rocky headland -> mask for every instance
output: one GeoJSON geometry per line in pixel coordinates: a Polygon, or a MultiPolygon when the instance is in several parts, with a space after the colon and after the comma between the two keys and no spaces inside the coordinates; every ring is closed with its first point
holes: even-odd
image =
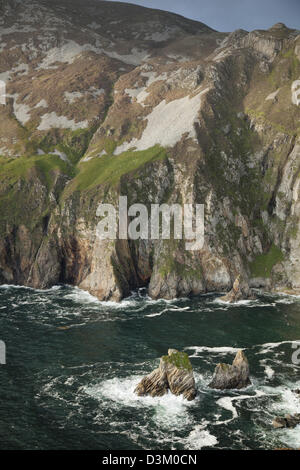
{"type": "MultiPolygon", "coordinates": [[[[0,104],[0,283],[45,288],[61,283],[77,286],[104,300],[119,301],[136,288],[148,286],[150,297],[168,299],[211,292],[230,292],[239,273],[252,287],[279,291],[300,292],[300,197],[300,176],[299,172],[300,138],[299,124],[300,32],[280,23],[266,30],[218,32],[202,23],[189,20],[174,14],[133,5],[94,0],[3,0],[0,5],[0,79],[6,84],[6,104],[0,104]],[[100,240],[97,236],[99,203],[109,203],[118,208],[119,195],[128,196],[128,204],[205,204],[205,243],[200,251],[186,251],[185,240],[172,240],[100,240]]],[[[233,288],[229,302],[245,294],[233,288]]]]}

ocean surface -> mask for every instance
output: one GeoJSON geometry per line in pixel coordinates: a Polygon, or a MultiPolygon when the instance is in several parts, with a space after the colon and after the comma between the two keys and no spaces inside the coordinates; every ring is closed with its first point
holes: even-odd
{"type": "Polygon", "coordinates": [[[152,301],[145,290],[140,290],[119,304],[100,302],[89,294],[73,287],[57,286],[45,291],[19,287],[0,286],[0,339],[6,343],[7,352],[6,365],[0,365],[0,449],[87,449],[110,450],[141,449],[273,449],[279,447],[300,447],[300,426],[294,429],[274,430],[270,424],[275,415],[300,412],[300,401],[291,391],[300,387],[300,352],[293,348],[293,342],[300,341],[300,298],[280,295],[260,295],[258,300],[241,302],[232,306],[220,302],[217,294],[170,301],[152,301]],[[138,398],[133,392],[138,381],[157,366],[161,355],[166,354],[169,347],[186,351],[190,355],[199,394],[193,403],[171,395],[160,398],[138,398]],[[217,362],[232,362],[238,348],[243,348],[250,363],[252,385],[241,391],[215,391],[207,388],[217,362]]]}

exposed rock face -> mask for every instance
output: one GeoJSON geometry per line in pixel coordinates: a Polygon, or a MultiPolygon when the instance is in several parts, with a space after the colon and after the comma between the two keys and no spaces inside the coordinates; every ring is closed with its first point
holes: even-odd
{"type": "Polygon", "coordinates": [[[244,280],[242,280],[240,275],[239,275],[234,282],[232,290],[226,295],[220,298],[220,300],[225,301],[223,302],[233,303],[237,302],[241,300],[249,299],[253,299],[254,295],[248,284],[249,283],[244,280]]]}
{"type": "Polygon", "coordinates": [[[136,388],[135,393],[140,396],[147,396],[149,395],[153,397],[157,397],[165,395],[169,389],[166,374],[162,372],[160,367],[156,369],[150,374],[142,379],[142,380],[136,388]]]}
{"type": "Polygon", "coordinates": [[[278,429],[283,428],[294,428],[298,425],[300,424],[300,414],[295,414],[293,415],[287,414],[283,417],[277,417],[274,419],[272,424],[274,428],[278,429]]]}
{"type": "Polygon", "coordinates": [[[162,396],[166,394],[170,389],[170,392],[177,396],[181,395],[189,401],[195,399],[197,393],[196,390],[192,367],[187,354],[173,349],[168,350],[168,356],[163,356],[160,360],[160,366],[149,375],[143,378],[136,388],[135,393],[140,396],[145,396],[149,395],[153,397],[162,396]]]}
{"type": "Polygon", "coordinates": [[[147,285],[152,298],[171,298],[215,291],[226,292],[231,290],[238,272],[254,286],[300,293],[300,182],[299,169],[300,147],[299,127],[300,107],[295,99],[300,77],[300,32],[278,24],[266,31],[236,31],[230,34],[216,32],[203,24],[168,13],[126,4],[96,0],[2,0],[0,4],[0,79],[6,82],[6,106],[0,105],[0,283],[12,283],[44,288],[60,282],[79,286],[101,299],[119,301],[135,288],[147,285]],[[190,252],[185,249],[185,240],[133,240],[100,241],[95,234],[98,223],[97,208],[100,203],[109,203],[118,208],[119,195],[128,195],[128,204],[195,204],[205,204],[205,244],[200,251],[190,252]]]}
{"type": "Polygon", "coordinates": [[[232,364],[232,365],[221,363],[217,365],[214,374],[212,381],[209,385],[210,388],[219,389],[239,389],[244,388],[250,385],[251,383],[249,376],[250,373],[248,361],[244,353],[240,350],[237,354],[232,364]]]}

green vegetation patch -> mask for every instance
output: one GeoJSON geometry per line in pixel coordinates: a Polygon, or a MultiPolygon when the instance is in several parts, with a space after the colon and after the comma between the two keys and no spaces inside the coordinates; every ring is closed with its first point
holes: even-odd
{"type": "Polygon", "coordinates": [[[58,156],[53,154],[49,155],[42,155],[30,157],[19,157],[15,159],[0,157],[0,186],[4,183],[9,183],[11,186],[21,178],[26,179],[30,175],[30,171],[34,169],[38,172],[47,185],[48,189],[51,189],[55,170],[59,170],[61,173],[72,176],[74,171],[69,165],[58,156]]]}
{"type": "Polygon", "coordinates": [[[81,162],[79,167],[80,171],[69,186],[65,196],[77,190],[82,191],[87,190],[102,184],[106,184],[113,186],[117,184],[122,176],[136,170],[146,164],[158,160],[165,159],[167,156],[166,151],[161,147],[157,145],[144,151],[126,151],[119,155],[104,155],[100,157],[95,157],[87,162],[81,162]]]}
{"type": "Polygon", "coordinates": [[[52,152],[56,149],[66,154],[68,159],[71,164],[76,165],[85,153],[89,145],[91,139],[96,129],[94,125],[94,127],[87,129],[79,129],[74,131],[66,130],[61,131],[59,137],[54,133],[50,133],[45,136],[40,140],[32,143],[31,153],[37,153],[37,149],[40,148],[47,154],[52,152]],[[59,143],[56,143],[58,139],[59,143]]]}
{"type": "Polygon", "coordinates": [[[275,245],[273,244],[270,249],[268,253],[264,254],[258,255],[255,259],[250,265],[251,275],[254,277],[258,277],[269,278],[271,275],[272,268],[278,263],[284,260],[284,256],[280,249],[275,245]]]}
{"type": "Polygon", "coordinates": [[[0,234],[5,233],[7,223],[13,225],[25,224],[28,228],[32,229],[40,223],[44,216],[49,215],[54,204],[53,200],[49,196],[50,191],[55,190],[57,194],[63,189],[63,181],[57,180],[57,174],[63,174],[71,178],[74,170],[65,162],[55,155],[41,155],[43,156],[25,157],[19,157],[15,159],[0,157],[0,234]]]}
{"type": "Polygon", "coordinates": [[[185,264],[180,263],[171,256],[165,258],[162,264],[159,269],[159,272],[165,280],[168,276],[168,275],[175,272],[178,275],[183,279],[203,279],[203,273],[200,264],[199,267],[189,266],[185,264]]]}
{"type": "Polygon", "coordinates": [[[171,364],[180,369],[184,369],[190,371],[192,370],[192,366],[189,358],[187,353],[176,351],[178,352],[174,352],[170,355],[163,356],[162,359],[163,361],[171,364]]]}

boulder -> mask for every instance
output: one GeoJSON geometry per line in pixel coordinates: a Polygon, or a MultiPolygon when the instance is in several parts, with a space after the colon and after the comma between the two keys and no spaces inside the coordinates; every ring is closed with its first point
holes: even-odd
{"type": "Polygon", "coordinates": [[[222,390],[229,389],[239,389],[244,388],[251,385],[248,360],[242,350],[237,352],[237,353],[232,365],[221,363],[219,363],[216,367],[212,381],[209,385],[210,388],[218,389],[222,390]]]}
{"type": "Polygon", "coordinates": [[[292,415],[288,414],[287,414],[283,417],[275,417],[275,418],[272,423],[273,427],[277,429],[284,428],[294,428],[298,425],[300,424],[300,413],[292,415]]]}
{"type": "Polygon", "coordinates": [[[239,275],[234,282],[232,290],[226,295],[220,298],[220,300],[224,302],[233,303],[237,302],[241,300],[254,299],[255,297],[246,280],[242,279],[240,275],[239,275]]]}
{"type": "Polygon", "coordinates": [[[195,383],[192,367],[188,356],[185,352],[180,352],[174,349],[169,349],[168,355],[161,358],[159,368],[155,369],[152,373],[142,379],[135,389],[135,393],[139,396],[150,396],[155,397],[165,395],[170,390],[171,393],[177,396],[181,395],[189,401],[195,399],[197,393],[195,383]]]}

